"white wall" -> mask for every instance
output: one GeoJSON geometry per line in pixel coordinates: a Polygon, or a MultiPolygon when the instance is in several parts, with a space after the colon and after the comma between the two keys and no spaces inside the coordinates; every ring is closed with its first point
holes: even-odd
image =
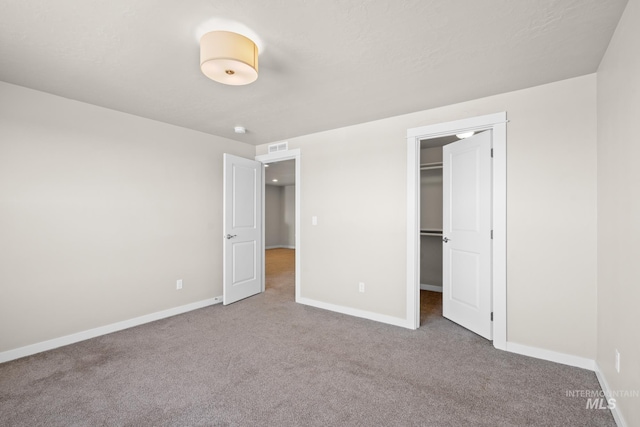
{"type": "Polygon", "coordinates": [[[281,228],[284,221],[283,204],[283,192],[281,186],[265,185],[265,247],[268,248],[278,247],[282,246],[281,233],[281,228]]]}
{"type": "Polygon", "coordinates": [[[295,248],[295,185],[283,186],[265,185],[265,246],[267,249],[272,248],[295,248]]]}
{"type": "Polygon", "coordinates": [[[256,149],[252,146],[0,82],[0,264],[0,352],[222,295],[222,152],[253,158],[256,149]],[[176,291],[176,279],[184,279],[184,290],[176,291]]]}
{"type": "MultiPolygon", "coordinates": [[[[507,148],[508,341],[591,359],[596,358],[596,75],[582,77],[463,103],[290,139],[289,148],[301,148],[302,158],[301,208],[302,256],[301,293],[304,298],[398,318],[406,318],[406,130],[411,128],[504,111],[509,117],[507,148]],[[366,293],[358,293],[359,281],[366,283],[366,293]],[[312,226],[310,218],[318,215],[318,226],[312,226]]],[[[266,154],[266,144],[258,147],[257,154],[266,154]]]]}
{"type": "MultiPolygon", "coordinates": [[[[640,57],[638,53],[640,44],[640,0],[630,0],[598,71],[598,343],[597,362],[612,391],[640,391],[640,311],[638,307],[640,300],[640,264],[638,260],[640,236],[640,199],[637,193],[640,183],[640,138],[638,134],[638,119],[640,115],[640,57]],[[621,372],[617,373],[614,366],[616,348],[621,353],[621,372]]],[[[620,395],[617,399],[617,406],[629,426],[640,426],[640,398],[620,395]]]]}

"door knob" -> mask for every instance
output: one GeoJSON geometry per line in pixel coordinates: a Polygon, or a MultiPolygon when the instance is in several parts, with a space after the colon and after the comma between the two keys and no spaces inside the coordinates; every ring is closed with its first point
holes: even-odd
{"type": "Polygon", "coordinates": [[[446,243],[451,239],[449,239],[446,237],[445,237],[442,239],[444,243],[446,243]]]}
{"type": "Polygon", "coordinates": [[[237,236],[238,235],[232,235],[228,234],[224,237],[226,237],[226,239],[231,239],[237,236]]]}

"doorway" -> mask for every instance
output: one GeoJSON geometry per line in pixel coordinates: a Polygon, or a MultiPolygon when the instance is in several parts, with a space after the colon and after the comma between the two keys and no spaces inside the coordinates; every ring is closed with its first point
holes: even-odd
{"type": "Polygon", "coordinates": [[[265,240],[265,292],[272,292],[280,294],[283,299],[295,299],[295,293],[295,188],[295,159],[281,161],[264,164],[265,184],[264,196],[265,200],[264,228],[265,240]]]}
{"type": "Polygon", "coordinates": [[[442,242],[443,234],[443,146],[458,140],[454,135],[421,140],[419,157],[420,169],[419,203],[420,213],[419,217],[420,229],[419,255],[420,263],[420,327],[424,327],[425,323],[430,323],[443,317],[443,246],[442,242]]]}
{"type": "Polygon", "coordinates": [[[506,112],[411,129],[407,133],[407,151],[408,155],[407,184],[407,327],[415,329],[420,325],[420,174],[420,149],[422,141],[436,138],[449,136],[468,131],[481,131],[490,130],[493,151],[491,185],[493,197],[490,203],[492,212],[491,227],[494,236],[491,242],[493,255],[490,262],[492,271],[491,282],[491,302],[493,319],[491,323],[493,343],[496,348],[506,349],[506,329],[507,325],[506,308],[506,112]]]}
{"type": "Polygon", "coordinates": [[[491,188],[491,130],[477,132],[469,132],[454,137],[452,142],[448,137],[421,140],[420,218],[421,300],[426,291],[442,291],[442,316],[487,339],[492,340],[491,305],[491,203],[492,199],[491,188]]]}
{"type": "MultiPolygon", "coordinates": [[[[294,291],[294,298],[297,303],[300,297],[301,269],[301,258],[302,254],[300,213],[301,199],[301,172],[300,149],[281,151],[255,157],[256,160],[264,164],[263,171],[263,231],[264,235],[262,251],[264,255],[265,265],[262,282],[264,293],[267,279],[267,268],[272,273],[289,275],[293,273],[295,282],[294,291]],[[272,209],[266,205],[274,203],[274,199],[268,200],[268,192],[275,196],[275,204],[281,203],[281,208],[272,209]],[[294,267],[292,273],[290,266],[291,258],[294,258],[294,267]],[[271,214],[266,210],[271,209],[271,214]],[[270,225],[270,230],[266,229],[270,225]],[[271,224],[267,224],[269,220],[271,224]]],[[[285,280],[291,280],[288,276],[285,280]]]]}

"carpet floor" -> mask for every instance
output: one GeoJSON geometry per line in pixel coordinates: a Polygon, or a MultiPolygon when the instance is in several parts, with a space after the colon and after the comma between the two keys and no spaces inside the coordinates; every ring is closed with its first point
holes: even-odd
{"type": "Polygon", "coordinates": [[[266,292],[228,306],[216,305],[82,342],[0,365],[0,426],[492,426],[616,426],[609,410],[587,409],[586,397],[573,397],[574,390],[597,391],[601,390],[593,372],[496,350],[491,343],[443,318],[437,308],[439,294],[423,294],[422,328],[412,331],[294,303],[293,250],[268,250],[267,284],[266,292]]]}

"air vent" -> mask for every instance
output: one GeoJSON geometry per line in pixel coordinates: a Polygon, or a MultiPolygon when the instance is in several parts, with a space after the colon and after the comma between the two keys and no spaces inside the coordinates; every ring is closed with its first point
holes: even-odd
{"type": "Polygon", "coordinates": [[[268,153],[273,153],[283,151],[287,151],[288,149],[288,142],[282,142],[280,143],[268,145],[268,153]]]}

